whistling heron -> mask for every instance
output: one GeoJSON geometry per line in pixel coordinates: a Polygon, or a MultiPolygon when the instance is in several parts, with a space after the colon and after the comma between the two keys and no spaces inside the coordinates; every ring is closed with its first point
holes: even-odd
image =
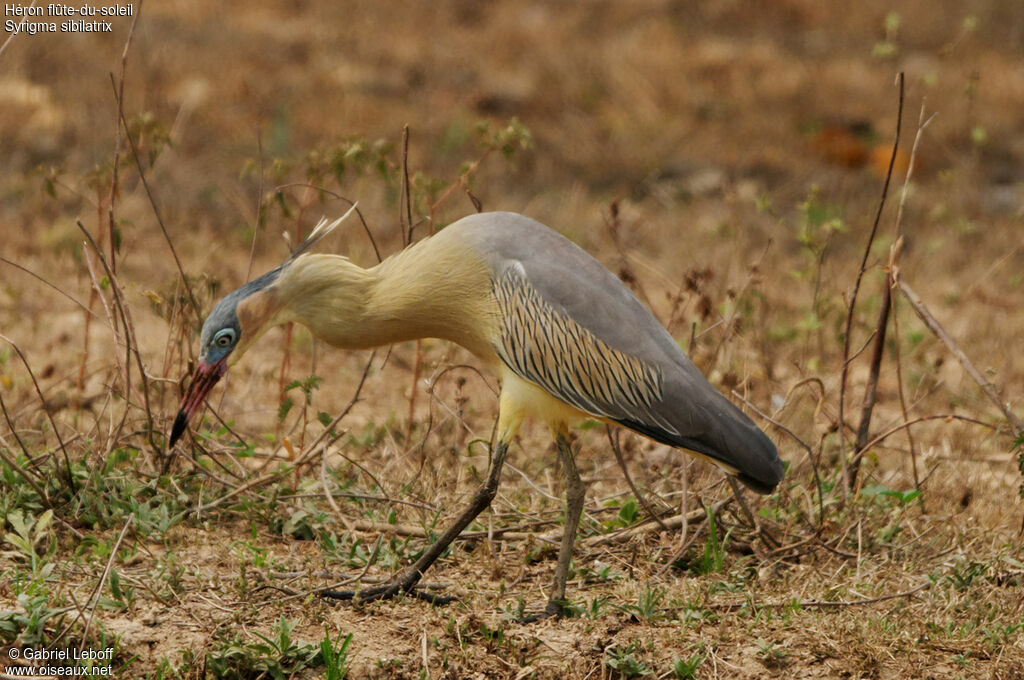
{"type": "Polygon", "coordinates": [[[353,594],[359,600],[377,599],[412,590],[428,567],[494,498],[508,447],[525,417],[537,417],[551,427],[567,483],[565,525],[547,614],[560,613],[574,540],[583,507],[585,488],[576,467],[568,431],[569,423],[588,417],[624,426],[657,441],[703,455],[759,493],[769,493],[783,477],[783,467],[772,441],[742,412],[707,381],[665,329],[623,283],[595,259],[560,234],[533,220],[511,212],[469,215],[367,270],[338,255],[308,253],[309,249],[345,219],[320,224],[282,265],[232,292],[217,304],[202,327],[200,360],[171,432],[172,447],[214,384],[266,329],[292,320],[307,326],[315,337],[338,348],[367,348],[426,337],[443,338],[467,348],[501,377],[498,424],[487,477],[456,521],[417,561],[388,584],[353,594]]]}

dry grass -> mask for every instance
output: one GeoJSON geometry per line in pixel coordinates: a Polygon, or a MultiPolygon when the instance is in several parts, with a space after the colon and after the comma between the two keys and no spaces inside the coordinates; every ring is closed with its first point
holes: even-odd
{"type": "MultiPolygon", "coordinates": [[[[875,211],[896,117],[895,72],[905,70],[907,87],[902,148],[909,155],[919,107],[940,114],[923,134],[903,212],[899,272],[1012,412],[1022,413],[1024,306],[1024,134],[1020,127],[1024,11],[1015,2],[863,4],[834,13],[807,1],[694,8],[688,3],[535,4],[305,4],[300,12],[265,3],[146,3],[128,51],[123,112],[137,155],[119,130],[115,92],[129,23],[116,23],[114,36],[16,36],[0,56],[0,218],[5,226],[0,273],[1,504],[7,521],[0,561],[0,634],[5,645],[116,647],[113,669],[121,678],[328,677],[317,647],[327,632],[335,648],[350,632],[349,677],[564,677],[1024,678],[1020,481],[1011,424],[899,293],[895,295],[859,486],[847,499],[841,483],[841,454],[855,441],[906,160],[901,156],[852,318],[844,450],[837,423],[846,306],[875,211]],[[475,209],[461,188],[431,209],[465,164],[479,160],[478,121],[500,133],[514,116],[532,133],[532,149],[489,154],[468,183],[485,208],[523,211],[567,233],[629,282],[722,390],[748,402],[791,466],[785,483],[772,497],[753,499],[754,527],[715,471],[638,437],[623,437],[624,459],[653,504],[691,513],[685,530],[657,531],[624,483],[601,427],[578,432],[588,499],[570,592],[579,616],[524,626],[513,619],[546,599],[561,511],[557,455],[540,428],[524,430],[494,505],[426,578],[460,601],[443,608],[408,599],[355,608],[324,603],[310,592],[353,577],[383,578],[408,563],[472,492],[485,465],[498,388],[465,351],[434,340],[377,353],[323,466],[313,444],[323,429],[317,414],[337,415],[349,404],[370,357],[316,346],[303,328],[269,333],[215,392],[197,436],[170,462],[159,451],[195,350],[197,316],[169,248],[173,245],[199,308],[279,261],[315,220],[357,198],[383,255],[401,247],[402,126],[412,127],[408,162],[414,219],[431,213],[441,225],[475,209]],[[79,219],[98,245],[83,247],[79,219]],[[700,508],[719,504],[712,527],[700,508]],[[344,174],[331,161],[347,152],[344,174]]],[[[326,245],[366,265],[377,259],[365,232],[355,225],[326,245]]]]}

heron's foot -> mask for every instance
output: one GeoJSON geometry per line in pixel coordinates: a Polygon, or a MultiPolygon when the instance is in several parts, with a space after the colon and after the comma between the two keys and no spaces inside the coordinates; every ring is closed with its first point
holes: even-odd
{"type": "Polygon", "coordinates": [[[342,591],[325,589],[318,593],[321,597],[343,601],[348,600],[360,604],[378,600],[389,599],[402,592],[411,597],[425,601],[438,606],[446,605],[457,600],[454,596],[440,595],[423,591],[415,590],[411,585],[406,586],[399,581],[393,581],[387,584],[357,591],[342,591]]]}
{"type": "Polygon", "coordinates": [[[514,620],[517,623],[525,624],[534,623],[545,619],[552,618],[559,619],[572,614],[568,613],[569,601],[552,599],[546,605],[543,611],[536,613],[526,614],[514,620]]]}

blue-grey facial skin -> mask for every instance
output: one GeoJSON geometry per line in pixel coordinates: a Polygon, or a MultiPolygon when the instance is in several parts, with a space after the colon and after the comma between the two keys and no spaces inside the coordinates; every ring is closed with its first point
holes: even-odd
{"type": "Polygon", "coordinates": [[[220,300],[208,316],[203,325],[200,342],[200,357],[204,358],[208,364],[213,364],[227,357],[240,341],[242,332],[237,315],[237,305],[250,295],[272,284],[277,279],[281,268],[277,268],[233,291],[220,300]],[[225,329],[233,330],[232,341],[228,344],[220,344],[218,334],[225,329]]]}
{"type": "Polygon", "coordinates": [[[230,295],[219,302],[204,323],[201,335],[200,356],[207,364],[214,364],[224,359],[231,353],[241,337],[241,330],[236,312],[237,301],[231,299],[230,295]]]}
{"type": "Polygon", "coordinates": [[[242,337],[242,332],[237,314],[237,307],[239,303],[253,293],[263,289],[274,282],[281,271],[280,267],[248,283],[244,286],[230,293],[217,304],[204,322],[201,334],[199,360],[190,385],[183,399],[169,438],[169,446],[173,446],[185,431],[192,416],[199,408],[209,392],[227,370],[227,358],[234,351],[242,337]]]}

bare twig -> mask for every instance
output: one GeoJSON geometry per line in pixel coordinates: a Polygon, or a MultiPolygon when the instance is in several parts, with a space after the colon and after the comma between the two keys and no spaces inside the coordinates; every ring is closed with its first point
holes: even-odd
{"type": "MultiPolygon", "coordinates": [[[[433,513],[438,513],[441,509],[436,506],[424,503],[376,495],[337,491],[333,491],[331,495],[337,497],[371,501],[390,504],[396,504],[403,505],[420,509],[433,513]]],[[[276,497],[282,501],[288,501],[305,498],[319,498],[325,494],[319,493],[297,493],[290,495],[280,495],[276,497]]]]}
{"type": "Polygon", "coordinates": [[[257,130],[257,146],[259,158],[259,174],[257,192],[257,204],[253,235],[250,251],[246,277],[246,281],[250,281],[255,257],[255,253],[258,235],[263,220],[262,213],[263,209],[264,187],[264,157],[261,136],[257,130]]]}
{"type": "MultiPolygon", "coordinates": [[[[161,449],[154,440],[154,427],[149,395],[149,386],[144,364],[135,339],[134,326],[132,322],[129,307],[124,299],[122,290],[118,278],[106,261],[98,245],[79,220],[75,222],[90,243],[98,257],[110,281],[114,296],[115,305],[121,315],[125,330],[125,339],[129,365],[131,356],[135,357],[139,370],[142,383],[142,391],[144,402],[144,408],[147,420],[147,439],[156,454],[160,455],[161,449]]],[[[126,397],[131,388],[126,384],[126,397]]]]}
{"type": "MultiPolygon", "coordinates": [[[[932,585],[932,581],[927,581],[916,587],[903,592],[872,598],[848,601],[804,601],[796,603],[799,607],[809,609],[827,609],[869,605],[894,599],[910,597],[932,585]]],[[[794,601],[789,601],[778,603],[759,603],[752,605],[748,602],[736,603],[721,603],[704,605],[709,609],[720,611],[736,611],[746,608],[784,610],[794,606],[794,601]]]]}
{"type": "Polygon", "coordinates": [[[413,239],[413,228],[411,194],[411,186],[409,178],[409,171],[408,160],[410,133],[409,124],[403,126],[402,143],[403,150],[402,159],[402,189],[403,204],[400,208],[400,224],[404,223],[402,232],[403,246],[407,246],[411,244],[413,239]],[[402,206],[406,210],[402,213],[402,206]]]}
{"type": "MultiPolygon", "coordinates": [[[[693,522],[707,516],[706,509],[702,507],[685,515],[681,514],[666,518],[662,521],[661,525],[645,521],[616,532],[590,537],[582,542],[587,547],[594,547],[611,543],[622,542],[658,530],[674,530],[680,528],[684,521],[693,522]]],[[[734,496],[729,496],[710,506],[715,514],[734,500],[734,496]]]]}
{"type": "Polygon", "coordinates": [[[49,281],[32,271],[21,265],[0,256],[1,261],[28,274],[54,290],[74,303],[89,315],[99,320],[103,319],[79,300],[49,281]]]}
{"type": "MultiPolygon", "coordinates": [[[[196,317],[197,323],[201,324],[203,320],[201,310],[190,286],[179,257],[160,214],[154,195],[149,186],[135,142],[132,136],[119,99],[119,113],[126,138],[129,142],[138,172],[146,194],[153,210],[155,217],[169,247],[190,302],[196,317]]],[[[111,80],[117,96],[117,86],[111,80]]]]}
{"type": "Polygon", "coordinates": [[[5,335],[0,334],[0,340],[4,340],[14,348],[26,369],[34,386],[36,392],[43,406],[43,410],[59,442],[64,458],[66,468],[67,482],[73,495],[77,492],[77,487],[71,469],[69,456],[62,436],[48,409],[45,408],[46,400],[33,371],[26,357],[16,343],[5,335]]]}
{"type": "MultiPolygon", "coordinates": [[[[704,512],[704,518],[689,537],[669,558],[655,576],[655,578],[660,578],[671,569],[675,562],[680,559],[699,537],[703,528],[708,523],[708,515],[704,512]]],[[[684,520],[688,519],[688,515],[683,515],[684,520]]]]}
{"type": "Polygon", "coordinates": [[[94,589],[87,603],[95,601],[90,610],[89,616],[86,621],[79,647],[79,653],[83,649],[88,640],[88,635],[103,588],[114,562],[118,555],[118,551],[126,533],[135,518],[135,514],[131,513],[127,520],[110,552],[110,556],[99,581],[94,589]]]}
{"type": "Polygon", "coordinates": [[[865,448],[868,449],[876,445],[893,434],[901,430],[908,428],[913,425],[922,422],[937,420],[943,420],[947,421],[958,420],[982,426],[994,430],[999,429],[994,426],[981,420],[957,414],[931,414],[933,415],[922,416],[909,420],[891,428],[875,437],[866,443],[865,448]]]}
{"type": "Polygon", "coordinates": [[[715,364],[723,347],[735,330],[735,323],[742,310],[741,301],[753,284],[759,273],[762,265],[771,247],[773,242],[769,239],[757,260],[749,268],[743,285],[735,296],[731,311],[725,321],[722,333],[716,346],[709,359],[707,365],[711,366],[715,364]]]}
{"type": "Polygon", "coordinates": [[[346,202],[349,205],[354,207],[366,234],[370,242],[379,263],[383,259],[372,232],[367,223],[365,217],[357,206],[355,202],[341,195],[323,188],[306,183],[289,183],[275,187],[275,191],[279,191],[286,188],[297,187],[304,187],[311,188],[324,193],[329,194],[332,198],[346,202]]]}
{"type": "MultiPolygon", "coordinates": [[[[898,260],[902,247],[902,216],[917,155],[917,151],[924,131],[938,114],[934,113],[925,121],[925,105],[923,102],[919,115],[919,122],[908,165],[907,174],[897,211],[894,242],[890,249],[889,271],[892,276],[898,276],[898,260]]],[[[897,301],[893,300],[894,309],[893,316],[895,341],[893,346],[896,363],[898,393],[903,421],[909,420],[909,410],[905,393],[902,367],[899,316],[895,307],[897,301]]],[[[922,485],[917,461],[917,450],[912,429],[908,427],[906,433],[911,455],[912,472],[916,489],[922,485]]],[[[925,513],[925,503],[922,496],[920,509],[925,513]]]]}
{"type": "Polygon", "coordinates": [[[870,365],[868,381],[865,389],[859,425],[856,438],[855,453],[849,464],[847,472],[847,487],[855,488],[865,444],[869,437],[871,418],[877,395],[877,389],[883,355],[892,300],[891,289],[892,280],[891,272],[887,272],[882,297],[878,320],[874,335],[874,343],[870,365]]]}
{"type": "MultiPolygon", "coordinates": [[[[45,490],[39,486],[35,479],[25,470],[10,456],[5,448],[0,447],[0,456],[6,464],[18,473],[33,489],[37,494],[45,507],[53,509],[52,505],[45,490]]],[[[12,434],[18,443],[27,460],[32,461],[32,457],[19,436],[10,417],[2,396],[2,392],[0,392],[0,410],[2,410],[4,417],[12,434]]]]}
{"type": "MultiPolygon", "coordinates": [[[[329,436],[358,400],[374,357],[376,353],[371,353],[361,378],[349,403],[343,410],[325,429],[300,457],[295,460],[296,467],[310,461],[316,453],[321,452],[320,443],[329,436]]],[[[198,514],[219,506],[231,499],[250,490],[261,487],[286,475],[290,471],[286,470],[267,474],[236,487],[231,491],[209,503],[197,505],[192,512],[198,514]]],[[[343,453],[339,452],[344,458],[367,474],[385,494],[386,490],[380,483],[365,467],[352,460],[343,453]]],[[[334,442],[333,438],[327,445],[334,442]]]]}
{"type": "Polygon", "coordinates": [[[668,531],[669,529],[659,517],[659,513],[652,508],[645,494],[642,494],[633,481],[623,456],[618,439],[618,430],[613,431],[611,426],[606,425],[606,433],[610,444],[620,468],[632,492],[651,518],[659,524],[663,530],[668,531]]]}
{"type": "MultiPolygon", "coordinates": [[[[875,333],[873,350],[868,382],[865,392],[860,422],[857,434],[855,452],[850,464],[848,485],[855,488],[861,460],[865,452],[865,445],[869,437],[871,417],[876,398],[878,381],[888,322],[892,306],[892,287],[902,243],[902,217],[919,145],[924,130],[934,118],[934,114],[925,121],[923,104],[919,117],[919,126],[914,140],[894,225],[895,235],[894,242],[890,248],[889,259],[878,322],[875,333]]],[[[907,432],[911,447],[912,462],[916,487],[921,485],[917,473],[916,454],[911,431],[908,427],[907,432]]],[[[901,406],[905,421],[908,416],[902,387],[901,368],[897,360],[897,374],[901,406]]],[[[893,339],[897,358],[900,340],[898,335],[893,339]]]]}
{"type": "MultiPolygon", "coordinates": [[[[13,38],[21,32],[19,31],[12,31],[7,39],[3,43],[0,47],[0,57],[6,49],[13,38]]],[[[30,3],[29,8],[34,8],[36,4],[37,0],[32,0],[31,5],[30,3]]]]}
{"type": "MultiPolygon", "coordinates": [[[[101,286],[95,271],[94,263],[87,245],[82,242],[83,257],[92,285],[93,295],[90,296],[90,305],[93,300],[98,298],[101,302],[114,338],[115,344],[121,344],[120,332],[117,328],[114,317],[106,298],[102,293],[101,286]]],[[[123,395],[127,405],[131,389],[130,378],[130,342],[125,338],[124,343],[127,355],[123,360],[118,352],[113,352],[123,384],[124,391],[123,395]]],[[[129,409],[125,408],[122,413],[122,417],[117,429],[120,431],[126,421],[129,409]]],[[[84,383],[84,372],[85,364],[83,356],[82,372],[79,381],[80,386],[84,383]]],[[[111,425],[114,417],[112,409],[111,414],[111,425]]],[[[108,444],[114,439],[108,438],[108,444]]]]}
{"type": "Polygon", "coordinates": [[[383,534],[376,542],[373,550],[360,573],[356,575],[337,582],[325,587],[317,587],[301,592],[290,593],[288,597],[283,598],[280,602],[308,597],[311,594],[328,590],[333,590],[345,585],[362,580],[369,570],[376,562],[382,542],[383,534]]]}
{"type": "Polygon", "coordinates": [[[846,446],[845,431],[843,426],[845,394],[850,360],[850,348],[853,318],[857,297],[862,279],[867,269],[867,263],[878,228],[890,184],[897,155],[901,131],[902,115],[904,100],[904,75],[901,71],[897,76],[898,96],[898,106],[896,128],[892,151],[877,211],[865,249],[848,305],[844,334],[843,362],[841,370],[838,408],[839,412],[840,456],[842,471],[844,496],[847,498],[852,485],[846,458],[846,446]]]}
{"type": "Polygon", "coordinates": [[[992,385],[984,377],[954,340],[943,328],[930,312],[925,304],[917,294],[902,277],[897,277],[897,284],[902,292],[917,314],[925,324],[946,346],[981,389],[988,399],[998,407],[1012,427],[1015,435],[1024,432],[1024,424],[999,397],[992,385]]]}
{"type": "Polygon", "coordinates": [[[110,263],[112,271],[117,272],[114,206],[119,184],[119,167],[122,144],[120,120],[123,116],[124,89],[126,77],[128,52],[130,48],[139,16],[142,10],[143,0],[139,0],[138,11],[134,12],[121,56],[121,67],[120,76],[115,91],[117,106],[117,115],[115,119],[115,144],[110,189],[107,203],[109,248],[110,263]]]}
{"type": "Polygon", "coordinates": [[[468,181],[471,176],[477,172],[482,164],[486,160],[493,150],[492,148],[487,148],[480,157],[461,173],[458,179],[451,183],[444,192],[429,208],[429,220],[431,225],[436,229],[434,216],[438,208],[449,199],[452,194],[460,187],[464,187],[468,186],[468,181]]]}
{"type": "MultiPolygon", "coordinates": [[[[817,498],[819,511],[818,522],[819,529],[824,520],[823,489],[818,468],[818,462],[810,445],[805,442],[790,429],[759,409],[736,390],[732,390],[732,394],[741,401],[756,414],[789,436],[805,450],[811,463],[818,493],[817,498]]],[[[802,381],[797,385],[807,383],[802,381]]]]}

